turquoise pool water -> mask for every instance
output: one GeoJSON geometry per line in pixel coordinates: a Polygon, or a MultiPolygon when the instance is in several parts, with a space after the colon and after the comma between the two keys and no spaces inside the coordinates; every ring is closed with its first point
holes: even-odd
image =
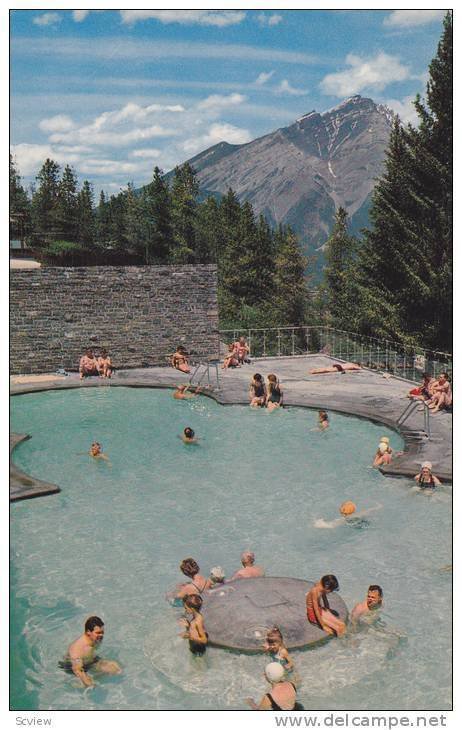
{"type": "Polygon", "coordinates": [[[385,478],[369,467],[380,436],[387,432],[395,449],[402,447],[398,434],[366,421],[332,414],[328,433],[316,432],[316,412],[294,408],[271,414],[239,406],[223,407],[204,397],[188,402],[173,401],[171,391],[107,387],[25,395],[12,398],[12,430],[33,435],[15,450],[15,462],[27,472],[62,486],[62,493],[11,505],[12,709],[245,709],[244,697],[260,697],[266,690],[261,673],[266,659],[209,648],[204,661],[192,658],[176,624],[176,615],[163,596],[181,578],[178,567],[182,558],[193,555],[206,575],[213,565],[222,565],[228,576],[238,567],[241,550],[251,547],[269,574],[315,579],[331,571],[338,576],[341,594],[349,608],[363,598],[369,583],[379,583],[384,588],[385,604],[381,624],[309,651],[292,653],[303,683],[298,696],[307,709],[444,710],[451,706],[450,574],[444,569],[451,560],[451,491],[447,487],[429,497],[412,489],[410,481],[385,478]],[[99,613],[107,625],[101,655],[119,660],[124,675],[99,681],[98,689],[85,692],[56,665],[69,643],[80,634],[86,616],[99,613]],[[333,521],[343,500],[352,498],[361,509],[382,505],[370,516],[368,529],[319,529],[317,520],[333,521]],[[93,439],[100,440],[113,466],[84,455],[93,439]],[[194,428],[202,443],[186,447],[178,437],[186,425],[194,428]]]}

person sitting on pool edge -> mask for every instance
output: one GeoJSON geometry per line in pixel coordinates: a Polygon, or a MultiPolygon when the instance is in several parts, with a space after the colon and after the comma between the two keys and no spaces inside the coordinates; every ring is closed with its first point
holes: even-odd
{"type": "Polygon", "coordinates": [[[246,701],[252,710],[263,711],[279,711],[302,710],[304,709],[302,705],[296,701],[297,694],[295,685],[291,682],[284,679],[285,672],[280,663],[272,662],[266,665],[264,672],[265,679],[271,684],[271,691],[263,696],[258,706],[252,698],[247,698],[246,701]]]}
{"type": "Polygon", "coordinates": [[[267,391],[265,383],[263,377],[260,373],[255,373],[251,382],[250,387],[250,407],[263,407],[265,404],[267,395],[267,391]]]}
{"type": "Polygon", "coordinates": [[[261,566],[255,565],[255,554],[251,551],[246,550],[241,555],[241,562],[243,567],[235,572],[231,578],[227,582],[238,579],[247,578],[263,577],[265,573],[264,569],[261,566]]]}
{"type": "Polygon", "coordinates": [[[199,594],[189,595],[184,596],[183,601],[184,606],[187,612],[192,615],[192,619],[184,618],[187,627],[183,637],[189,639],[189,646],[191,653],[197,656],[201,656],[205,654],[208,641],[208,635],[205,629],[202,614],[201,616],[202,598],[199,594]]]}
{"type": "Polygon", "coordinates": [[[89,376],[97,376],[100,374],[99,369],[98,362],[91,348],[86,350],[84,355],[80,358],[79,365],[79,369],[80,379],[89,376]]]}
{"type": "Polygon", "coordinates": [[[87,670],[91,668],[99,672],[107,674],[119,674],[123,671],[116,661],[103,660],[95,654],[97,646],[101,644],[104,636],[104,622],[97,616],[91,616],[86,620],[84,628],[84,633],[70,645],[63,661],[59,662],[59,666],[67,671],[72,671],[80,680],[85,687],[91,687],[95,685],[87,670]]]}
{"type": "Polygon", "coordinates": [[[441,482],[432,472],[432,464],[430,461],[426,461],[421,464],[421,471],[414,478],[418,485],[422,489],[430,489],[432,490],[436,488],[436,486],[441,486],[441,482]]]}
{"type": "Polygon", "coordinates": [[[308,621],[317,626],[329,634],[340,637],[344,635],[346,630],[345,623],[338,618],[330,608],[327,597],[328,593],[338,590],[339,586],[337,578],[334,575],[330,574],[322,577],[320,581],[311,588],[306,595],[306,608],[308,621]]]}
{"type": "Polygon", "coordinates": [[[199,395],[202,390],[201,386],[197,386],[193,391],[189,391],[190,385],[188,384],[178,384],[173,394],[173,399],[189,399],[193,398],[198,395],[199,395]]]}
{"type": "Polygon", "coordinates": [[[181,371],[181,372],[188,373],[190,372],[189,361],[189,356],[185,348],[182,345],[178,346],[176,351],[171,357],[171,363],[172,367],[181,371]]]}
{"type": "Polygon", "coordinates": [[[266,407],[270,412],[283,406],[283,393],[278,379],[275,374],[270,374],[267,376],[268,384],[266,400],[266,407]]]}
{"type": "Polygon", "coordinates": [[[210,580],[199,574],[199,567],[197,563],[194,559],[189,557],[183,560],[180,565],[180,569],[182,573],[191,579],[191,582],[183,585],[177,593],[177,598],[182,599],[184,596],[194,594],[200,594],[211,587],[212,584],[210,580]]]}
{"type": "Polygon", "coordinates": [[[366,598],[363,602],[356,604],[351,613],[351,621],[354,626],[361,617],[366,615],[381,608],[383,601],[383,589],[378,585],[373,584],[369,586],[366,598]]]}

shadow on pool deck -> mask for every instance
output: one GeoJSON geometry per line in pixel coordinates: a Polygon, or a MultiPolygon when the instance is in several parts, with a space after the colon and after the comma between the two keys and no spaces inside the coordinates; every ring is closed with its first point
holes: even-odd
{"type": "MultiPolygon", "coordinates": [[[[402,427],[398,426],[398,420],[409,402],[406,394],[415,383],[367,369],[352,372],[309,375],[309,370],[342,361],[322,355],[309,355],[283,358],[260,358],[240,368],[219,371],[219,388],[207,388],[204,394],[224,405],[247,404],[250,380],[256,371],[265,376],[273,371],[280,379],[286,405],[328,410],[364,418],[383,424],[397,431],[405,441],[404,454],[395,458],[390,466],[380,469],[384,475],[411,477],[418,473],[422,461],[429,460],[433,465],[433,472],[444,481],[452,481],[452,414],[443,412],[430,417],[431,438],[423,434],[423,412],[414,412],[402,427]]],[[[177,383],[188,382],[189,376],[168,367],[155,367],[146,369],[118,370],[111,380],[92,378],[81,381],[77,372],[66,377],[49,375],[47,379],[40,375],[34,380],[33,376],[15,376],[11,378],[11,395],[84,387],[174,387],[177,383]]],[[[39,481],[16,468],[12,461],[10,471],[10,501],[59,492],[58,486],[39,481]]],[[[11,435],[10,453],[26,436],[11,435]]]]}

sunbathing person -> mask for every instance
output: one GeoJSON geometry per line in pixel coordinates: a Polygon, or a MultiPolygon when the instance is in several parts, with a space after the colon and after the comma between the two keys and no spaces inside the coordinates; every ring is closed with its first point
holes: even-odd
{"type": "Polygon", "coordinates": [[[302,710],[304,709],[302,705],[296,701],[297,694],[295,684],[284,679],[285,674],[284,669],[278,662],[271,662],[265,668],[264,676],[271,686],[271,691],[263,696],[258,706],[252,698],[247,698],[246,701],[252,710],[263,711],[279,711],[302,710]]]}
{"type": "Polygon", "coordinates": [[[433,394],[430,400],[426,401],[428,406],[435,413],[452,405],[452,393],[448,375],[446,372],[442,372],[439,376],[438,380],[434,385],[432,389],[433,394]]]}
{"type": "Polygon", "coordinates": [[[343,373],[349,371],[356,371],[362,369],[360,365],[353,363],[348,362],[346,363],[336,363],[331,366],[321,368],[311,369],[308,374],[316,374],[343,373]]]}
{"type": "Polygon", "coordinates": [[[437,486],[441,486],[441,482],[432,472],[432,462],[426,461],[421,464],[421,471],[414,478],[416,482],[421,489],[427,489],[434,490],[437,486]]]}
{"type": "Polygon", "coordinates": [[[233,344],[233,346],[237,353],[238,364],[250,363],[249,357],[250,349],[246,341],[244,336],[241,336],[238,341],[233,344]]]}
{"type": "Polygon", "coordinates": [[[250,407],[262,407],[266,404],[267,391],[265,383],[263,378],[261,374],[257,373],[254,375],[250,385],[250,407]]]}
{"type": "Polygon", "coordinates": [[[80,379],[89,376],[97,376],[100,374],[99,371],[98,362],[95,357],[92,349],[87,349],[84,354],[80,359],[79,365],[79,369],[80,379]]]}
{"type": "Polygon", "coordinates": [[[266,406],[270,412],[283,406],[283,393],[277,376],[273,374],[269,374],[267,377],[268,381],[268,384],[266,400],[266,406]]]}
{"type": "Polygon", "coordinates": [[[238,579],[260,577],[264,576],[265,572],[261,566],[255,565],[255,554],[251,551],[244,551],[241,555],[241,562],[243,567],[235,572],[228,582],[238,579]]]}
{"type": "Polygon", "coordinates": [[[110,357],[105,349],[102,349],[100,354],[98,358],[97,358],[99,374],[105,378],[111,378],[113,370],[112,362],[110,357]]]}
{"type": "Polygon", "coordinates": [[[190,399],[200,394],[202,388],[198,385],[194,390],[194,392],[190,391],[191,386],[187,384],[183,384],[181,385],[177,385],[176,389],[173,393],[173,398],[178,399],[190,399]]]}
{"type": "Polygon", "coordinates": [[[212,584],[210,580],[199,574],[199,567],[196,561],[192,558],[185,558],[180,565],[180,569],[182,573],[191,579],[191,581],[181,586],[177,594],[177,598],[183,599],[185,595],[201,594],[206,590],[210,588],[212,584]]]}
{"type": "Polygon", "coordinates": [[[189,356],[187,352],[183,346],[178,346],[176,352],[172,355],[171,360],[171,365],[182,372],[186,373],[190,373],[189,360],[189,356]]]}
{"type": "Polygon", "coordinates": [[[227,369],[231,367],[239,367],[240,365],[238,357],[238,351],[235,343],[228,346],[228,353],[223,362],[222,369],[227,369]]]}
{"type": "Polygon", "coordinates": [[[346,630],[345,623],[338,618],[330,608],[327,597],[327,594],[337,590],[339,586],[337,578],[333,575],[324,575],[318,583],[310,589],[306,595],[306,608],[308,621],[317,626],[329,634],[334,635],[339,637],[344,635],[346,630]]]}

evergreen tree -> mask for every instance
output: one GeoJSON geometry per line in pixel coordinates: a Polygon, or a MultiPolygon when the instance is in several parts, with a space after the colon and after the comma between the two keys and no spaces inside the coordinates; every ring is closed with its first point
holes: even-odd
{"type": "Polygon", "coordinates": [[[215,197],[210,196],[199,205],[197,209],[195,238],[196,244],[195,258],[198,263],[217,263],[218,259],[218,253],[220,246],[220,219],[219,206],[215,197]]]}
{"type": "Polygon", "coordinates": [[[348,214],[344,208],[340,207],[336,212],[333,230],[326,244],[325,252],[326,266],[324,271],[327,305],[329,320],[334,327],[343,329],[351,326],[351,309],[354,304],[355,293],[353,283],[353,265],[356,246],[356,239],[348,234],[348,214]]]}
{"type": "Polygon", "coordinates": [[[239,297],[240,275],[240,265],[239,261],[242,253],[241,248],[239,227],[241,218],[241,208],[236,195],[233,190],[229,189],[226,195],[221,199],[219,207],[219,246],[217,250],[218,278],[218,299],[220,314],[223,320],[228,321],[236,319],[240,304],[239,297]]]}
{"type": "Polygon", "coordinates": [[[13,158],[10,153],[9,164],[9,193],[10,215],[11,237],[23,239],[28,233],[30,229],[31,213],[31,208],[30,201],[25,190],[21,184],[21,179],[13,158]]]}
{"type": "Polygon", "coordinates": [[[156,166],[153,173],[153,178],[150,184],[143,189],[143,217],[146,228],[144,255],[146,263],[164,264],[168,262],[174,247],[170,190],[163,178],[163,171],[156,166]]]}
{"type": "Polygon", "coordinates": [[[95,214],[95,244],[100,249],[106,249],[110,244],[110,207],[104,191],[100,191],[99,202],[95,214]]]}
{"type": "Polygon", "coordinates": [[[37,186],[32,199],[32,226],[33,230],[32,234],[33,242],[38,245],[42,245],[48,240],[54,240],[61,235],[59,216],[58,198],[59,194],[59,182],[60,168],[58,164],[47,157],[36,178],[37,186]]]}
{"type": "Polygon", "coordinates": [[[77,216],[76,227],[78,240],[87,250],[93,246],[95,235],[95,223],[94,200],[94,195],[92,186],[88,180],[83,181],[82,189],[79,192],[77,198],[77,216]]]}
{"type": "Polygon", "coordinates": [[[195,235],[195,229],[197,209],[197,200],[199,189],[195,171],[188,162],[179,167],[175,168],[171,192],[171,204],[174,246],[172,252],[172,260],[178,263],[194,263],[196,246],[195,235]]]}
{"type": "Polygon", "coordinates": [[[76,174],[69,165],[66,165],[63,171],[61,179],[58,185],[58,194],[56,208],[56,216],[57,226],[59,230],[59,236],[62,240],[71,241],[75,241],[77,237],[77,216],[78,218],[77,187],[78,183],[76,174]]]}
{"type": "Polygon", "coordinates": [[[285,325],[295,326],[304,325],[307,302],[307,284],[305,276],[306,260],[301,252],[298,240],[290,226],[286,228],[279,226],[275,238],[277,250],[275,258],[275,263],[273,283],[274,287],[274,296],[273,301],[275,322],[285,325]]]}

